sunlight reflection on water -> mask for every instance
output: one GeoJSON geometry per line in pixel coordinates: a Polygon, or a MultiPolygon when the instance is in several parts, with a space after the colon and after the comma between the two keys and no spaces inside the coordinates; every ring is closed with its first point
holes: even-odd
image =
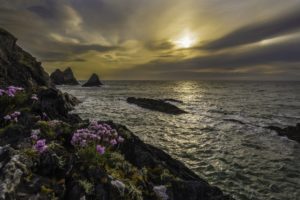
{"type": "Polygon", "coordinates": [[[161,148],[183,162],[202,177],[211,183],[218,186],[238,199],[244,200],[253,199],[296,200],[300,195],[300,145],[292,141],[279,137],[263,127],[270,125],[277,125],[281,126],[294,125],[300,120],[300,84],[292,83],[222,82],[205,82],[189,81],[167,82],[109,81],[103,88],[82,88],[78,86],[72,87],[64,86],[60,88],[74,95],[83,101],[75,110],[83,118],[95,118],[103,120],[112,120],[127,126],[144,141],[161,148]],[[182,100],[184,104],[174,103],[190,113],[174,117],[173,116],[151,111],[126,103],[126,98],[130,96],[154,98],[171,98],[182,100]]]}

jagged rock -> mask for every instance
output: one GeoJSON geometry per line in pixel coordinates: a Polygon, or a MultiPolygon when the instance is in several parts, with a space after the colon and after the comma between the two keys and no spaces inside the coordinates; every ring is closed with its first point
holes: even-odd
{"type": "Polygon", "coordinates": [[[59,69],[56,69],[55,71],[51,73],[50,78],[51,82],[56,85],[60,85],[64,84],[64,76],[63,72],[59,69]]]}
{"type": "Polygon", "coordinates": [[[172,189],[168,191],[170,199],[175,200],[202,200],[200,199],[207,200],[232,200],[232,198],[228,196],[225,196],[219,188],[211,186],[207,184],[204,184],[198,181],[197,181],[175,180],[177,181],[172,181],[171,186],[172,189]]]}
{"type": "Polygon", "coordinates": [[[182,110],[174,105],[167,102],[163,100],[157,100],[153,99],[141,98],[129,97],[128,99],[127,97],[127,102],[131,104],[135,104],[143,108],[145,108],[151,110],[157,111],[169,114],[173,114],[175,115],[187,113],[183,110],[182,110]]]}
{"type": "Polygon", "coordinates": [[[0,163],[0,195],[0,199],[14,199],[16,187],[17,188],[21,182],[21,179],[24,174],[28,174],[29,170],[28,170],[32,165],[32,163],[27,161],[26,158],[23,157],[15,152],[12,148],[7,145],[8,146],[0,147],[0,157],[2,157],[5,153],[5,160],[4,162],[1,158],[0,163]]]}
{"type": "Polygon", "coordinates": [[[60,69],[56,69],[50,76],[50,78],[53,84],[58,85],[79,85],[79,84],[75,77],[71,68],[69,66],[68,68],[63,71],[63,73],[60,69]]]}
{"type": "Polygon", "coordinates": [[[59,119],[68,121],[73,120],[77,121],[80,119],[75,115],[67,113],[72,110],[73,110],[74,106],[78,104],[80,101],[74,97],[66,93],[62,93],[62,92],[54,88],[47,88],[45,89],[41,89],[41,90],[38,94],[39,99],[38,103],[35,104],[33,110],[41,115],[45,112],[49,118],[52,119],[59,119]]]}
{"type": "Polygon", "coordinates": [[[285,128],[282,128],[274,126],[269,126],[266,128],[273,130],[277,132],[279,136],[285,136],[292,140],[294,140],[300,143],[300,123],[297,123],[296,126],[289,126],[285,128]]]}
{"type": "Polygon", "coordinates": [[[36,59],[26,52],[16,44],[17,39],[12,35],[0,27],[0,87],[5,87],[11,85],[22,87],[29,89],[36,88],[40,86],[49,86],[49,77],[42,67],[40,62],[37,62],[36,59]]]}
{"type": "Polygon", "coordinates": [[[168,188],[168,192],[170,199],[175,200],[187,199],[188,200],[196,200],[200,199],[211,200],[228,200],[232,199],[230,196],[224,195],[220,189],[216,187],[210,185],[189,169],[185,165],[179,161],[174,159],[169,155],[163,151],[151,145],[144,143],[124,126],[116,124],[112,124],[124,138],[126,138],[125,142],[120,146],[120,150],[124,155],[126,160],[141,169],[146,167],[153,169],[159,167],[166,169],[175,177],[181,179],[172,181],[172,187],[168,188]]]}
{"type": "Polygon", "coordinates": [[[99,86],[103,85],[101,81],[99,79],[98,75],[94,73],[95,74],[92,74],[88,81],[84,84],[81,86],[86,87],[101,87],[99,86]]]}

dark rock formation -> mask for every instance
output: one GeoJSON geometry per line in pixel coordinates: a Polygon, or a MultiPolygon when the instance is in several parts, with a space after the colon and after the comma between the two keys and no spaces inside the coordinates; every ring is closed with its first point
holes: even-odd
{"type": "Polygon", "coordinates": [[[5,87],[9,85],[21,86],[27,89],[37,88],[39,86],[49,86],[49,77],[42,67],[40,62],[37,62],[35,58],[28,53],[21,49],[16,43],[17,39],[12,35],[6,31],[0,28],[0,87],[5,87]]]}
{"type": "Polygon", "coordinates": [[[300,123],[297,123],[296,126],[289,126],[285,128],[282,128],[274,126],[269,126],[266,128],[273,130],[277,132],[279,136],[285,136],[292,140],[294,140],[300,143],[300,123]]]}
{"type": "Polygon", "coordinates": [[[99,86],[103,85],[101,81],[99,79],[98,75],[94,73],[95,74],[92,74],[88,81],[84,84],[83,83],[82,87],[101,87],[99,86]]]}
{"type": "Polygon", "coordinates": [[[71,115],[67,112],[73,110],[74,106],[78,105],[80,102],[78,99],[67,93],[63,93],[60,91],[54,88],[44,88],[39,91],[38,96],[39,100],[35,105],[34,103],[33,111],[40,114],[46,113],[48,118],[53,119],[59,119],[68,121],[69,120],[74,120],[76,121],[77,116],[75,115],[71,115]]]}
{"type": "Polygon", "coordinates": [[[71,68],[69,66],[67,69],[62,72],[60,69],[56,69],[50,76],[51,82],[56,85],[79,85],[79,84],[75,77],[71,68]]]}
{"type": "Polygon", "coordinates": [[[151,110],[157,111],[169,114],[173,114],[175,115],[187,113],[186,111],[182,110],[174,105],[169,103],[162,100],[149,99],[145,98],[140,98],[130,97],[126,99],[128,103],[135,104],[143,108],[145,108],[151,110]]]}
{"type": "Polygon", "coordinates": [[[59,69],[56,69],[55,71],[51,73],[50,78],[51,82],[56,85],[60,85],[64,84],[64,76],[63,72],[59,69]]]}

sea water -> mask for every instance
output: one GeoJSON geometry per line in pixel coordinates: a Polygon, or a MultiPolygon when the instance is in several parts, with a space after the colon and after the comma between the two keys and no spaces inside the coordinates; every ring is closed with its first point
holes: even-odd
{"type": "Polygon", "coordinates": [[[62,86],[58,88],[79,98],[82,102],[74,112],[79,114],[83,118],[102,120],[110,120],[125,125],[145,142],[157,146],[184,163],[201,177],[211,184],[219,187],[226,193],[231,195],[238,200],[248,200],[252,199],[267,200],[295,200],[300,199],[300,144],[280,136],[265,127],[272,125],[282,127],[293,125],[300,122],[300,82],[257,82],[203,81],[105,81],[105,86],[98,88],[85,88],[78,86],[62,86]],[[126,102],[126,98],[131,96],[158,99],[172,98],[183,101],[183,103],[172,103],[188,112],[188,114],[178,115],[170,115],[141,108],[126,102]]]}

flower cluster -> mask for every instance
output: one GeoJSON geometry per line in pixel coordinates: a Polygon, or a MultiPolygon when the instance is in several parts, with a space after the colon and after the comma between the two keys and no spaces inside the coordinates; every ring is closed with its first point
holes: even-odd
{"type": "Polygon", "coordinates": [[[34,149],[40,153],[43,153],[46,149],[47,151],[48,146],[46,144],[46,140],[44,139],[40,139],[39,141],[38,139],[34,146],[34,149]]]}
{"type": "Polygon", "coordinates": [[[31,132],[31,138],[36,141],[36,139],[37,141],[40,134],[40,129],[33,129],[31,132]]]}
{"type": "Polygon", "coordinates": [[[48,121],[49,119],[48,115],[44,112],[43,111],[41,118],[43,120],[48,121]]]}
{"type": "Polygon", "coordinates": [[[37,95],[35,94],[34,93],[31,97],[32,100],[34,101],[38,101],[39,99],[37,95]]]}
{"type": "Polygon", "coordinates": [[[103,123],[95,122],[91,122],[88,128],[83,129],[79,129],[74,133],[70,143],[76,147],[85,147],[90,144],[95,144],[96,146],[96,151],[101,155],[105,153],[105,149],[109,147],[117,145],[118,143],[122,143],[125,139],[118,135],[117,131],[107,124],[103,123]]]}
{"type": "Polygon", "coordinates": [[[4,119],[8,121],[12,121],[11,122],[13,121],[18,122],[18,117],[22,114],[18,111],[16,111],[11,114],[4,116],[4,119]]]}
{"type": "Polygon", "coordinates": [[[17,92],[20,91],[24,90],[24,89],[20,87],[10,86],[5,89],[7,90],[1,89],[0,90],[0,96],[7,95],[10,97],[14,97],[17,92]]]}

